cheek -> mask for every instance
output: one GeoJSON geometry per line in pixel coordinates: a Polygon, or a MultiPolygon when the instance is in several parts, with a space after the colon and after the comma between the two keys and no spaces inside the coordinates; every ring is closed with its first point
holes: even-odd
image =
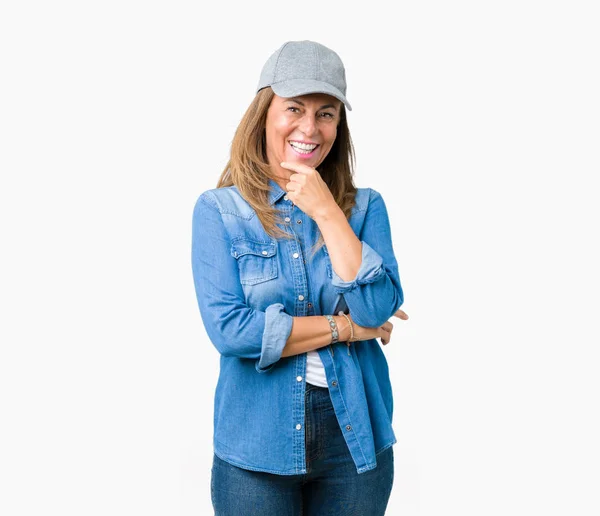
{"type": "Polygon", "coordinates": [[[273,126],[276,132],[280,134],[285,134],[293,129],[293,125],[289,119],[285,116],[275,117],[273,121],[273,126]]]}
{"type": "Polygon", "coordinates": [[[274,145],[280,147],[286,144],[286,139],[289,135],[291,131],[287,125],[287,124],[274,125],[272,134],[273,140],[274,145]]]}
{"type": "Polygon", "coordinates": [[[332,128],[328,133],[327,136],[327,140],[330,148],[331,147],[332,147],[334,143],[337,136],[337,132],[336,128],[332,128]]]}
{"type": "Polygon", "coordinates": [[[268,141],[268,146],[278,148],[282,147],[285,143],[286,138],[290,131],[288,124],[284,121],[278,120],[274,120],[270,125],[266,133],[268,141]]]}
{"type": "Polygon", "coordinates": [[[323,130],[326,135],[327,135],[327,139],[332,142],[334,141],[337,135],[337,127],[335,123],[336,122],[332,122],[323,130]]]}

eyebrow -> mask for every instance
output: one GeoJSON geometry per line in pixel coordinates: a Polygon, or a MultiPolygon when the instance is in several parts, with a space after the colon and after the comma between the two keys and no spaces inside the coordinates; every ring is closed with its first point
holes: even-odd
{"type": "MultiPolygon", "coordinates": [[[[299,100],[298,100],[294,98],[286,99],[286,101],[290,102],[294,102],[304,106],[305,104],[299,100]]],[[[322,106],[318,109],[323,109],[331,107],[332,108],[337,109],[337,107],[333,104],[327,104],[322,106]]]]}

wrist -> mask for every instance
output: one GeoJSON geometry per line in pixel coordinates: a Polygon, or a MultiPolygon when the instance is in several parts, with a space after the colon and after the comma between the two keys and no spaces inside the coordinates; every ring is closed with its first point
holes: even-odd
{"type": "Polygon", "coordinates": [[[327,204],[318,210],[313,218],[314,221],[318,224],[322,222],[326,222],[330,220],[336,216],[341,210],[337,203],[333,202],[329,204],[327,204]]]}
{"type": "Polygon", "coordinates": [[[338,336],[338,341],[342,342],[346,342],[350,340],[350,334],[351,336],[350,327],[348,321],[344,316],[339,315],[333,316],[338,328],[339,338],[338,336]]]}

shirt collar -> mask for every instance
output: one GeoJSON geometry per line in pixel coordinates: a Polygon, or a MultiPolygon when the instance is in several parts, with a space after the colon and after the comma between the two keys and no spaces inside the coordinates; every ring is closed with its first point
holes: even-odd
{"type": "Polygon", "coordinates": [[[270,178],[269,183],[271,190],[269,194],[269,200],[270,204],[274,204],[287,192],[281,188],[277,182],[270,178]]]}

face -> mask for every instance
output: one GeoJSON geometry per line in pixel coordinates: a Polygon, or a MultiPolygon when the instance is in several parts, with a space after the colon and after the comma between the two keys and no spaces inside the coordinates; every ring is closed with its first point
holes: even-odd
{"type": "Polygon", "coordinates": [[[340,118],[341,101],[329,95],[317,93],[297,97],[285,98],[274,95],[268,110],[266,122],[266,141],[268,162],[277,177],[286,179],[296,172],[279,167],[280,162],[299,162],[315,168],[323,162],[333,145],[337,134],[337,128],[340,118]]]}

